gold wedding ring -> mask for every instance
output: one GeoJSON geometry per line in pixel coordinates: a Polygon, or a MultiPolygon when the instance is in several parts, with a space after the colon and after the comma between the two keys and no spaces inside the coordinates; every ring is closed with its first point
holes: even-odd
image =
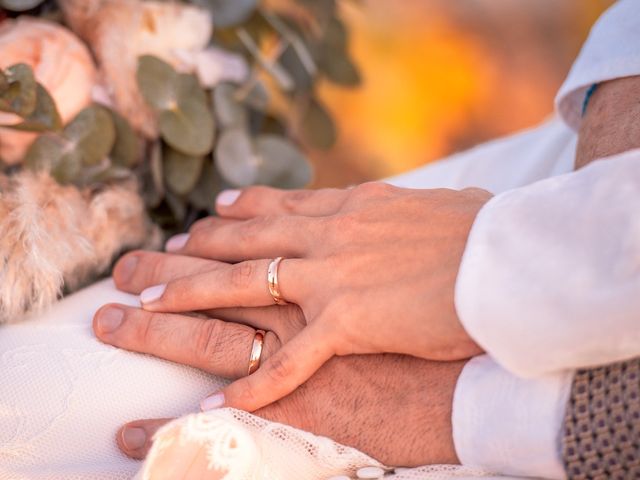
{"type": "Polygon", "coordinates": [[[278,281],[278,269],[283,257],[276,257],[269,265],[267,275],[268,287],[269,291],[276,305],[286,305],[288,302],[285,301],[281,294],[278,281]]]}
{"type": "Polygon", "coordinates": [[[250,375],[258,369],[260,365],[263,346],[265,334],[265,331],[261,330],[257,330],[254,337],[251,350],[249,361],[248,371],[248,375],[250,375]]]}

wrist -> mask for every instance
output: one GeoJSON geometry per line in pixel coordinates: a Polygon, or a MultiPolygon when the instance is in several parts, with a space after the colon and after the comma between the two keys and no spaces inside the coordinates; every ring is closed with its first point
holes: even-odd
{"type": "Polygon", "coordinates": [[[635,148],[640,147],[640,76],[622,78],[602,83],[592,93],[586,106],[579,132],[575,163],[575,169],[580,168],[597,159],[606,157],[635,148]]]}

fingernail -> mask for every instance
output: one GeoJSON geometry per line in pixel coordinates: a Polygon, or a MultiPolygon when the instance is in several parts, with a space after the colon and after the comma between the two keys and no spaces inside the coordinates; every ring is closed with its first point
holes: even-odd
{"type": "Polygon", "coordinates": [[[217,196],[216,200],[216,204],[224,206],[229,206],[233,204],[237,199],[241,193],[241,190],[224,190],[217,196]]]}
{"type": "Polygon", "coordinates": [[[131,451],[140,449],[144,447],[146,443],[147,437],[146,433],[143,428],[135,427],[125,427],[122,432],[122,440],[124,445],[126,449],[131,451]]]}
{"type": "Polygon", "coordinates": [[[127,281],[132,277],[133,273],[137,266],[139,260],[137,255],[129,255],[120,261],[117,266],[117,275],[121,281],[127,281]]]}
{"type": "Polygon", "coordinates": [[[200,403],[201,412],[217,409],[223,406],[225,402],[224,393],[216,393],[202,400],[200,403]]]}
{"type": "Polygon", "coordinates": [[[154,286],[150,287],[142,291],[140,295],[140,301],[144,304],[150,303],[156,301],[161,298],[166,288],[166,284],[161,284],[154,286]]]}
{"type": "Polygon", "coordinates": [[[172,237],[166,242],[165,249],[168,252],[174,252],[179,250],[183,248],[186,244],[190,236],[187,232],[182,234],[179,234],[172,237]]]}
{"type": "Polygon", "coordinates": [[[98,328],[101,333],[110,333],[116,330],[121,324],[123,320],[124,316],[124,312],[121,308],[115,307],[109,307],[101,311],[97,319],[98,328]]]}

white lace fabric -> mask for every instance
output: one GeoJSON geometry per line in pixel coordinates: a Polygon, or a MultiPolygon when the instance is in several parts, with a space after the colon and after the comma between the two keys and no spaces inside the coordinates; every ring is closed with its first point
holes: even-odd
{"type": "MultiPolygon", "coordinates": [[[[105,280],[60,301],[45,314],[0,328],[0,480],[121,480],[134,478],[143,463],[124,457],[115,444],[115,433],[124,422],[145,418],[181,417],[196,412],[200,399],[224,384],[225,380],[194,369],[145,355],[128,352],[100,343],[92,333],[91,323],[94,312],[104,303],[115,302],[137,305],[137,298],[116,291],[111,280],[105,280]]],[[[356,467],[378,464],[362,453],[329,440],[290,427],[269,422],[244,412],[224,409],[213,413],[187,416],[165,428],[197,429],[201,448],[204,444],[212,463],[229,461],[229,438],[235,439],[234,458],[244,459],[240,467],[230,464],[227,480],[270,479],[279,480],[322,479],[341,473],[353,474],[356,467]]],[[[411,470],[395,477],[405,479],[438,479],[480,476],[482,472],[447,466],[436,466],[411,470]]],[[[141,471],[136,478],[151,478],[147,475],[141,471]]]]}

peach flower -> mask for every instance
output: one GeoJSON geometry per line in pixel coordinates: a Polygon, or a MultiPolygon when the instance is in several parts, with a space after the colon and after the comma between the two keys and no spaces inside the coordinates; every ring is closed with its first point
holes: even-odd
{"type": "MultiPolygon", "coordinates": [[[[55,101],[63,121],[67,122],[83,108],[91,103],[92,89],[96,81],[96,70],[89,51],[83,43],[71,31],[56,23],[30,17],[21,17],[16,20],[6,20],[0,24],[0,68],[6,68],[17,63],[26,63],[32,67],[36,78],[48,91],[55,101]]],[[[0,158],[6,164],[15,164],[20,162],[36,134],[0,128],[0,158]]],[[[18,123],[19,119],[13,115],[0,113],[0,124],[18,123]]]]}

